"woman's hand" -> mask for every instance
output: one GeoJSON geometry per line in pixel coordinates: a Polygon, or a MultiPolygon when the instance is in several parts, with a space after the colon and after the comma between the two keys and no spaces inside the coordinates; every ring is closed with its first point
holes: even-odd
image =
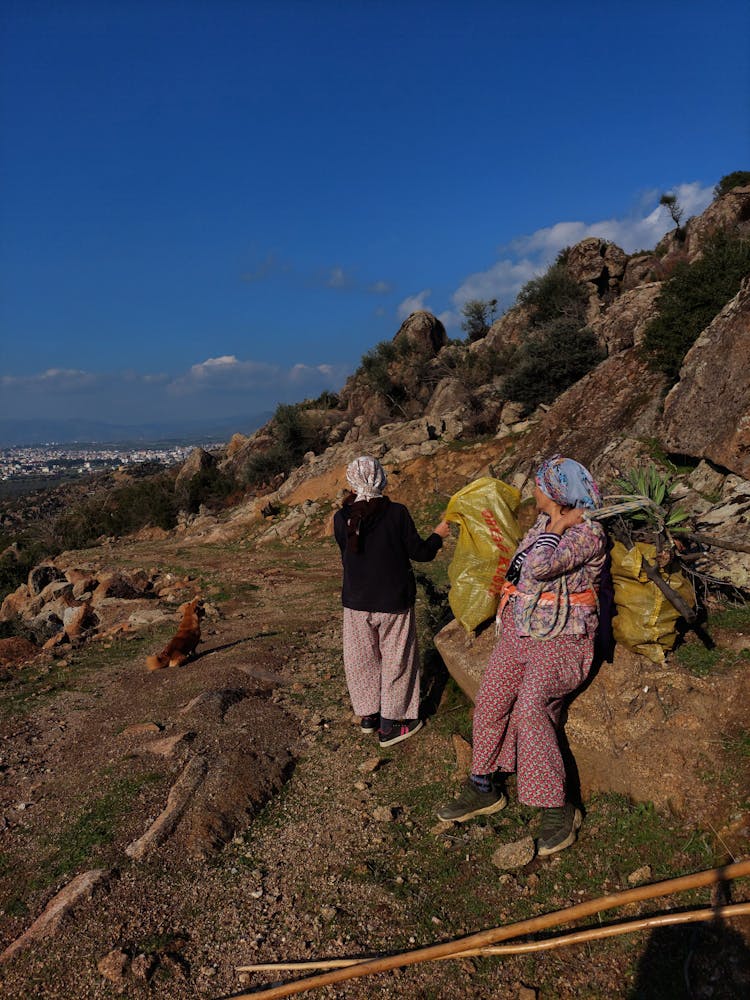
{"type": "Polygon", "coordinates": [[[547,530],[554,533],[562,535],[566,529],[583,522],[583,508],[566,508],[561,510],[559,514],[555,514],[551,519],[547,530]]]}
{"type": "Polygon", "coordinates": [[[443,520],[433,529],[433,533],[437,534],[444,539],[450,534],[450,526],[448,522],[443,520]]]}

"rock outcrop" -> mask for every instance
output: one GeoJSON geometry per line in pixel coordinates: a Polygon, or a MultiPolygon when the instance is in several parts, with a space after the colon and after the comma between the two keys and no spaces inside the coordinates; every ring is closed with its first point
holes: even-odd
{"type": "Polygon", "coordinates": [[[175,490],[179,492],[187,489],[191,481],[201,474],[211,470],[217,465],[217,457],[197,446],[190,454],[182,466],[175,481],[175,490]]]}
{"type": "Polygon", "coordinates": [[[410,314],[408,318],[404,321],[394,337],[394,341],[407,340],[419,350],[432,355],[437,354],[441,348],[447,344],[447,335],[443,324],[431,313],[425,310],[419,310],[410,314]]]}
{"type": "Polygon", "coordinates": [[[634,351],[627,351],[608,358],[559,397],[549,408],[541,420],[520,439],[513,453],[498,463],[497,470],[501,477],[523,471],[532,472],[544,456],[556,452],[573,455],[603,479],[616,468],[619,472],[621,446],[626,442],[628,455],[633,439],[654,437],[661,418],[661,394],[664,383],[664,377],[650,370],[634,351]]]}
{"type": "Polygon", "coordinates": [[[640,344],[645,330],[649,323],[657,314],[656,304],[662,285],[658,282],[649,282],[624,292],[590,323],[590,327],[596,336],[601,346],[611,355],[640,344]]]}
{"type": "Polygon", "coordinates": [[[623,250],[614,243],[595,237],[588,237],[569,249],[566,261],[566,269],[572,278],[587,289],[589,300],[587,319],[590,324],[605,306],[618,293],[625,271],[627,256],[623,250]]]}
{"type": "Polygon", "coordinates": [[[686,356],[680,372],[680,380],[667,397],[664,408],[663,435],[669,449],[699,458],[704,457],[750,480],[750,277],[744,281],[738,294],[720,313],[698,339],[686,356]]]}
{"type": "Polygon", "coordinates": [[[715,200],[699,215],[688,220],[681,232],[674,230],[668,233],[657,246],[656,251],[665,263],[670,257],[680,257],[692,262],[699,257],[708,238],[719,230],[726,230],[746,237],[750,235],[750,186],[735,188],[715,200]]]}

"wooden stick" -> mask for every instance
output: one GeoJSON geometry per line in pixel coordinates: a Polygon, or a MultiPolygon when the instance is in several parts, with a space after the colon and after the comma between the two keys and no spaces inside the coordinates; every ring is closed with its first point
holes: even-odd
{"type": "Polygon", "coordinates": [[[746,553],[750,553],[750,545],[744,544],[738,542],[716,538],[715,536],[699,533],[692,532],[678,528],[672,529],[672,534],[677,534],[688,539],[711,546],[746,553]]]}
{"type": "MultiPolygon", "coordinates": [[[[487,946],[444,956],[440,960],[447,960],[474,957],[503,956],[551,950],[575,944],[622,935],[651,928],[733,917],[750,914],[750,901],[718,907],[658,915],[604,927],[590,928],[555,938],[507,945],[487,946]]],[[[236,972],[267,971],[305,971],[349,967],[372,959],[355,958],[283,963],[267,963],[236,967],[236,972]]]]}
{"type": "Polygon", "coordinates": [[[661,576],[658,571],[647,559],[642,553],[641,555],[641,566],[648,579],[652,581],[682,616],[689,625],[694,623],[697,618],[697,613],[696,609],[691,608],[683,598],[672,588],[666,582],[661,576]]]}
{"type": "Polygon", "coordinates": [[[614,908],[656,897],[702,887],[750,875],[750,859],[738,863],[644,886],[580,903],[562,910],[473,934],[460,939],[380,958],[373,959],[258,992],[238,994],[233,1000],[273,1000],[301,993],[314,988],[450,956],[513,938],[527,935],[614,908]]]}

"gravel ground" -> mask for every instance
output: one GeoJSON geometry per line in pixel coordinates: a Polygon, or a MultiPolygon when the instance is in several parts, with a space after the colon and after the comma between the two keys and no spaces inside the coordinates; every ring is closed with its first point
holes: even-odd
{"type": "MultiPolygon", "coordinates": [[[[160,636],[80,651],[29,685],[4,685],[0,762],[0,949],[16,939],[74,874],[98,867],[108,870],[107,883],[74,909],[57,931],[0,966],[0,992],[7,997],[92,998],[120,996],[230,997],[283,978],[272,973],[239,973],[235,967],[255,962],[355,956],[414,948],[559,908],[621,888],[656,847],[636,836],[645,827],[659,835],[660,859],[645,881],[713,864],[713,848],[673,822],[604,798],[591,804],[580,842],[564,855],[506,873],[490,863],[497,844],[522,838],[535,818],[519,807],[461,828],[437,823],[434,808],[458,786],[455,731],[468,735],[466,706],[440,676],[433,678],[432,699],[440,705],[422,733],[385,753],[359,731],[345,695],[339,639],[338,555],[329,539],[303,546],[251,548],[122,542],[107,556],[130,565],[178,564],[190,570],[222,615],[206,621],[199,658],[182,668],[147,674],[143,658],[160,645],[160,636]],[[132,861],[124,850],[164,808],[168,792],[188,761],[200,755],[207,760],[208,779],[172,835],[142,861],[132,861]],[[154,754],[150,742],[180,735],[172,757],[154,754]]],[[[433,963],[317,991],[316,996],[418,998],[732,997],[750,981],[749,953],[738,924],[570,948],[535,956],[433,963]]]]}

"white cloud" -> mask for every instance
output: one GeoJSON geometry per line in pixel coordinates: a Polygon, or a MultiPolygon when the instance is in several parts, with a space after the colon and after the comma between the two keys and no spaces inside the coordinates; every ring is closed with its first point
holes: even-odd
{"type": "Polygon", "coordinates": [[[388,294],[391,290],[391,286],[388,282],[380,280],[373,283],[367,287],[367,291],[372,294],[379,295],[383,295],[388,294]]]}
{"type": "Polygon", "coordinates": [[[249,360],[242,360],[233,355],[226,355],[208,359],[194,365],[186,372],[173,378],[167,387],[170,394],[182,396],[190,394],[195,395],[217,391],[225,393],[259,391],[284,396],[288,390],[318,392],[328,388],[337,388],[350,372],[344,366],[325,363],[314,364],[296,363],[288,367],[249,360]]]}
{"type": "Polygon", "coordinates": [[[207,389],[218,388],[230,391],[263,387],[279,378],[281,370],[279,366],[253,361],[241,361],[234,355],[224,355],[206,360],[193,366],[186,372],[172,379],[167,388],[169,392],[180,395],[207,389]]]}
{"type": "Polygon", "coordinates": [[[253,269],[245,272],[241,276],[243,281],[251,284],[260,282],[281,275],[293,273],[293,267],[291,263],[278,257],[274,251],[270,251],[253,269]]]}
{"type": "Polygon", "coordinates": [[[539,264],[527,258],[516,261],[506,258],[498,261],[487,270],[469,275],[451,297],[454,306],[460,307],[469,299],[494,299],[506,303],[515,296],[520,288],[538,272],[539,264]]]}
{"type": "Polygon", "coordinates": [[[46,392],[74,392],[93,387],[100,383],[106,376],[75,369],[62,369],[52,368],[40,373],[20,376],[9,375],[0,377],[0,384],[8,388],[42,389],[46,392]]]}
{"type": "Polygon", "coordinates": [[[338,266],[331,268],[326,279],[325,284],[329,287],[335,289],[348,289],[354,287],[354,279],[345,272],[343,268],[338,266]]]}
{"type": "Polygon", "coordinates": [[[397,310],[398,318],[402,321],[406,319],[412,312],[425,309],[425,301],[431,294],[431,289],[425,289],[418,293],[405,299],[398,305],[397,310]]]}
{"type": "Polygon", "coordinates": [[[287,377],[292,384],[303,383],[313,383],[319,381],[328,385],[339,384],[349,374],[349,370],[343,366],[327,364],[309,365],[297,363],[289,370],[287,377]]]}

